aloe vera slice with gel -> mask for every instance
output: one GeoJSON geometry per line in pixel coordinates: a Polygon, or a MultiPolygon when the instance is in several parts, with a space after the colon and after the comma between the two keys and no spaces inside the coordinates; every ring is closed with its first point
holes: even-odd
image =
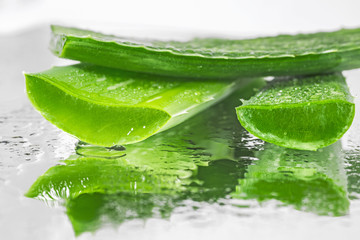
{"type": "Polygon", "coordinates": [[[339,140],[349,128],[353,120],[355,112],[355,107],[344,77],[338,73],[337,74],[323,75],[301,78],[295,78],[279,80],[275,80],[271,82],[263,89],[236,109],[239,121],[244,128],[257,137],[265,141],[281,146],[295,149],[306,150],[315,150],[329,145],[339,140]]]}
{"type": "Polygon", "coordinates": [[[107,147],[115,145],[128,144],[141,141],[156,133],[173,127],[224,98],[239,88],[242,84],[246,84],[247,80],[240,81],[220,81],[216,80],[196,81],[187,79],[156,76],[129,72],[86,64],[79,64],[70,66],[56,67],[40,73],[26,74],[26,85],[28,96],[35,108],[39,110],[44,117],[59,128],[75,136],[82,141],[92,144],[107,147]]]}

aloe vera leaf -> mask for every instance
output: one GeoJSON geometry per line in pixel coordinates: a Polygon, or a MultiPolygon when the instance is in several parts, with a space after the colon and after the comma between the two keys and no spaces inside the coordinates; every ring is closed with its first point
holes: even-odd
{"type": "MultiPolygon", "coordinates": [[[[183,184],[178,181],[187,184],[186,180],[196,171],[198,166],[207,166],[209,161],[218,160],[211,155],[219,149],[212,149],[221,145],[220,151],[229,152],[224,146],[230,146],[233,139],[227,135],[233,132],[233,129],[228,129],[229,125],[234,126],[238,132],[243,130],[235,124],[237,120],[235,116],[231,118],[227,117],[229,112],[234,111],[233,107],[237,102],[238,94],[249,98],[254,88],[265,85],[263,79],[257,79],[225,101],[215,105],[205,112],[174,128],[155,135],[150,139],[123,147],[115,147],[107,148],[91,145],[81,142],[76,147],[77,154],[64,161],[62,165],[58,165],[51,168],[35,182],[27,193],[27,197],[36,197],[44,199],[74,198],[80,194],[97,192],[110,194],[120,192],[134,193],[147,192],[155,193],[159,191],[163,192],[167,189],[177,191],[183,184]],[[142,184],[135,187],[134,182],[142,184]],[[217,123],[218,129],[212,129],[217,123]],[[220,144],[213,144],[214,140],[220,144]]],[[[226,152],[219,155],[226,155],[226,152]]]]}
{"type": "Polygon", "coordinates": [[[219,81],[215,80],[199,81],[177,78],[162,77],[128,72],[86,64],[79,64],[65,67],[56,67],[40,73],[26,74],[26,84],[28,96],[35,108],[39,110],[45,118],[61,129],[88,143],[103,146],[110,146],[137,142],[145,139],[158,132],[163,131],[180,123],[217,102],[247,83],[249,80],[235,81],[219,81]]]}
{"type": "MultiPolygon", "coordinates": [[[[246,133],[237,123],[236,114],[230,114],[234,109],[238,96],[249,97],[253,94],[253,89],[265,85],[261,78],[249,84],[246,88],[235,93],[229,98],[212,107],[203,114],[199,114],[180,125],[155,135],[150,139],[123,147],[105,148],[79,143],[75,151],[81,155],[75,155],[51,168],[36,180],[27,192],[25,196],[43,200],[48,203],[59,200],[64,204],[76,235],[86,232],[93,232],[105,224],[119,224],[130,219],[145,219],[158,216],[165,218],[169,217],[174,207],[181,205],[182,200],[192,198],[198,201],[214,201],[218,198],[224,197],[230,192],[235,190],[238,178],[244,175],[243,167],[239,170],[237,165],[245,163],[242,157],[238,164],[232,150],[238,145],[232,141],[239,139],[232,137],[246,133]],[[221,156],[229,156],[229,160],[224,160],[221,156]]],[[[240,153],[245,153],[243,148],[240,153]]]]}
{"type": "Polygon", "coordinates": [[[246,77],[261,76],[300,75],[339,71],[360,67],[360,29],[345,29],[333,32],[325,32],[309,34],[288,35],[240,40],[212,39],[196,39],[186,42],[179,42],[173,41],[167,42],[157,41],[133,40],[80,29],[57,26],[52,26],[52,40],[50,46],[51,52],[60,57],[126,70],[172,76],[216,78],[246,77]]]}
{"type": "MultiPolygon", "coordinates": [[[[149,192],[155,193],[159,191],[163,192],[167,189],[175,191],[182,188],[179,179],[186,184],[186,180],[195,172],[198,166],[207,166],[210,161],[215,160],[212,155],[219,149],[212,149],[221,145],[220,151],[229,152],[224,146],[230,146],[233,139],[227,135],[235,130],[226,128],[230,125],[235,127],[239,131],[244,131],[235,124],[237,120],[236,117],[231,118],[227,117],[229,112],[233,111],[233,106],[238,95],[249,96],[253,93],[253,89],[264,84],[262,78],[252,82],[245,88],[237,92],[230,98],[212,107],[207,111],[174,128],[156,135],[150,139],[123,147],[109,148],[94,146],[80,142],[75,149],[77,154],[64,161],[62,165],[58,165],[51,168],[35,182],[27,193],[27,197],[38,197],[44,199],[54,199],[76,197],[80,194],[97,192],[106,193],[126,192],[130,193],[149,192]],[[212,128],[217,123],[217,129],[212,128]],[[213,144],[214,140],[220,144],[213,144]],[[140,184],[135,187],[134,182],[140,184]]],[[[226,155],[226,152],[219,155],[226,155]]]]}
{"type": "Polygon", "coordinates": [[[322,75],[304,78],[300,79],[296,78],[271,82],[261,91],[240,106],[236,108],[239,121],[244,128],[257,137],[268,142],[281,146],[290,148],[306,150],[315,150],[329,145],[339,140],[349,128],[353,120],[355,112],[355,106],[353,102],[344,78],[341,74],[333,74],[329,75],[322,75]]]}
{"type": "MultiPolygon", "coordinates": [[[[220,156],[228,155],[228,148],[232,147],[233,138],[230,134],[234,132],[233,128],[228,129],[229,125],[234,127],[237,135],[244,130],[236,125],[237,119],[228,113],[234,111],[233,106],[238,96],[250,97],[256,88],[263,86],[265,82],[261,79],[257,79],[243,89],[236,92],[228,99],[213,106],[203,114],[194,117],[180,125],[156,135],[150,139],[123,147],[115,147],[107,148],[91,145],[81,142],[76,147],[77,154],[64,161],[62,165],[58,165],[51,168],[35,182],[27,193],[27,197],[37,197],[45,199],[57,199],[65,197],[75,197],[82,193],[91,192],[111,193],[125,191],[132,193],[135,191],[140,192],[140,188],[132,189],[130,182],[140,176],[142,178],[141,174],[130,178],[131,174],[119,178],[121,172],[143,172],[149,176],[148,180],[153,193],[157,191],[154,181],[163,175],[169,176],[177,181],[182,178],[185,182],[199,166],[207,166],[210,161],[221,159],[215,157],[220,145],[220,151],[225,151],[220,156]],[[109,187],[118,181],[127,183],[123,190],[117,186],[109,187]],[[86,182],[96,187],[86,186],[82,180],[88,175],[92,175],[91,179],[86,182]],[[214,130],[214,125],[218,126],[214,130]],[[70,183],[75,186],[70,187],[70,183]]],[[[167,179],[164,184],[169,183],[169,189],[176,189],[177,183],[172,183],[171,179],[167,179]]],[[[147,191],[147,186],[143,189],[147,191]]]]}
{"type": "Polygon", "coordinates": [[[236,198],[249,199],[256,199],[261,202],[267,200],[274,199],[278,200],[299,210],[313,212],[319,215],[326,215],[341,216],[347,214],[350,205],[347,192],[346,176],[341,151],[341,144],[338,142],[332,145],[314,152],[297,150],[285,148],[271,144],[266,144],[265,149],[257,154],[259,160],[253,165],[249,166],[244,179],[240,179],[236,191],[231,195],[236,198]]]}

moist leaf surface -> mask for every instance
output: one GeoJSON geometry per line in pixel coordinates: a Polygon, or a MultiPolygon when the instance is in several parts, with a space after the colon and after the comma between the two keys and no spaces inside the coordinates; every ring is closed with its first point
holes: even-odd
{"type": "Polygon", "coordinates": [[[327,146],[336,141],[347,131],[351,124],[354,117],[355,107],[344,78],[341,74],[333,74],[329,75],[322,75],[298,79],[294,78],[282,80],[276,80],[268,84],[264,89],[248,100],[243,102],[243,105],[237,108],[237,112],[239,120],[243,127],[256,136],[264,140],[281,146],[298,149],[307,150],[315,150],[319,148],[327,146]]]}
{"type": "Polygon", "coordinates": [[[194,39],[186,42],[168,41],[153,41],[137,39],[128,39],[80,29],[58,26],[52,26],[52,39],[50,48],[56,56],[127,70],[159,74],[163,75],[193,77],[223,77],[283,75],[301,75],[346,70],[360,67],[360,29],[344,29],[333,32],[324,32],[308,34],[288,35],[282,35],[274,37],[265,37],[253,39],[234,40],[222,39],[194,39]]]}
{"type": "Polygon", "coordinates": [[[199,81],[177,78],[173,78],[126,72],[114,69],[84,64],[62,67],[55,67],[45,72],[33,74],[26,74],[27,93],[34,106],[42,113],[44,117],[57,126],[84,141],[95,145],[110,146],[138,142],[156,133],[167,129],[180,123],[227,96],[241,86],[241,84],[246,84],[247,80],[239,81],[219,81],[215,80],[199,81]]]}

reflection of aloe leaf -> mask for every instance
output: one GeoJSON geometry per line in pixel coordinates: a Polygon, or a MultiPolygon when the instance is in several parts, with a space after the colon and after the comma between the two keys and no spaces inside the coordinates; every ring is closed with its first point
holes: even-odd
{"type": "Polygon", "coordinates": [[[78,197],[67,201],[66,205],[67,209],[67,214],[73,226],[74,231],[76,235],[80,234],[87,231],[92,232],[99,228],[106,223],[110,223],[115,226],[127,220],[136,219],[144,219],[152,217],[157,214],[162,218],[168,218],[175,206],[176,199],[175,196],[154,194],[128,194],[124,193],[110,194],[90,193],[92,194],[82,194],[78,197]]]}
{"type": "Polygon", "coordinates": [[[211,202],[215,201],[220,198],[223,198],[235,190],[239,178],[243,178],[245,171],[246,167],[244,165],[247,163],[244,161],[235,161],[227,159],[223,159],[210,162],[208,166],[199,166],[197,172],[196,179],[202,184],[197,188],[194,189],[196,190],[191,192],[191,198],[197,201],[206,201],[211,202]]]}
{"type": "Polygon", "coordinates": [[[174,161],[163,162],[166,152],[154,151],[158,156],[150,154],[151,150],[143,155],[141,150],[147,149],[139,149],[139,151],[126,150],[127,155],[120,158],[110,159],[76,156],[64,161],[64,165],[58,165],[51,168],[34,183],[26,195],[27,197],[38,198],[46,201],[63,199],[67,210],[67,214],[73,226],[76,235],[89,231],[94,231],[103,225],[109,223],[118,224],[124,221],[136,218],[143,219],[156,216],[163,217],[169,216],[174,206],[173,202],[179,201],[180,197],[186,191],[185,187],[190,181],[187,177],[191,175],[191,168],[197,169],[191,158],[185,156],[181,159],[174,157],[174,161]],[[178,159],[179,166],[174,165],[178,159]],[[132,162],[131,156],[137,161],[132,162]],[[145,163],[142,167],[140,162],[145,163]]]}
{"type": "MultiPolygon", "coordinates": [[[[175,174],[176,170],[173,171],[172,174],[166,174],[164,169],[160,169],[165,173],[163,174],[155,169],[151,169],[127,163],[126,158],[110,159],[79,157],[72,158],[64,161],[65,165],[58,165],[50,169],[36,181],[26,195],[29,197],[42,197],[46,199],[73,198],[85,193],[91,193],[95,192],[102,193],[114,193],[118,192],[141,193],[161,193],[172,192],[181,188],[181,182],[177,179],[180,174],[175,174]]],[[[190,166],[183,166],[184,172],[190,166]]]]}
{"type": "Polygon", "coordinates": [[[296,209],[313,212],[322,215],[330,215],[339,216],[347,213],[349,206],[349,201],[347,197],[346,182],[342,164],[341,149],[340,142],[327,147],[316,152],[296,150],[284,148],[270,144],[266,145],[266,149],[258,154],[259,160],[255,165],[249,166],[248,171],[245,175],[245,179],[241,179],[237,188],[233,196],[237,198],[242,198],[249,199],[254,198],[262,201],[272,199],[276,199],[286,204],[293,205],[296,209]]]}
{"type": "Polygon", "coordinates": [[[253,88],[263,84],[260,80],[241,92],[211,108],[202,114],[192,118],[177,127],[153,136],[146,140],[126,147],[105,148],[88,145],[84,143],[79,143],[76,149],[78,154],[64,161],[62,165],[53,166],[33,184],[26,196],[50,201],[59,199],[63,199],[70,220],[77,235],[87,231],[94,231],[104,224],[112,223],[118,224],[129,219],[139,218],[144,219],[155,216],[168,217],[175,206],[181,204],[181,200],[187,198],[203,201],[213,200],[224,196],[234,190],[238,178],[243,175],[243,170],[239,175],[236,168],[240,165],[235,161],[235,152],[234,136],[240,136],[244,131],[237,122],[234,108],[238,103],[238,98],[253,92],[253,88]]]}

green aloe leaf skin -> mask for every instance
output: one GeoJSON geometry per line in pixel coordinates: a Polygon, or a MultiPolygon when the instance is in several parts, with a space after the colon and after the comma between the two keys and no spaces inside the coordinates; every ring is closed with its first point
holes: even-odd
{"type": "Polygon", "coordinates": [[[301,75],[314,74],[360,68],[360,29],[345,29],[333,32],[324,32],[311,34],[283,35],[273,37],[239,40],[213,39],[196,39],[186,42],[169,41],[171,42],[134,40],[73,28],[58,26],[52,26],[52,40],[50,46],[51,52],[60,57],[131,71],[150,73],[161,75],[197,78],[228,78],[239,77],[301,75]]]}
{"type": "Polygon", "coordinates": [[[344,77],[340,74],[332,74],[330,75],[319,75],[300,79],[294,78],[270,82],[265,88],[240,106],[236,108],[239,121],[244,128],[257,137],[265,141],[281,146],[295,149],[306,150],[315,150],[329,145],[339,140],[349,128],[353,120],[355,112],[355,107],[350,94],[344,77]]]}
{"type": "Polygon", "coordinates": [[[128,144],[141,141],[156,133],[166,130],[182,122],[226,97],[231,93],[248,83],[246,79],[239,81],[232,80],[226,81],[211,80],[197,81],[180,78],[172,78],[135,73],[86,64],[80,64],[64,67],[54,67],[50,70],[39,73],[25,74],[26,80],[26,85],[28,96],[32,103],[46,119],[61,129],[75,136],[82,141],[96,145],[110,147],[110,146],[128,144]]]}
{"type": "Polygon", "coordinates": [[[231,195],[236,198],[251,199],[256,199],[261,202],[272,199],[278,200],[299,210],[313,212],[319,215],[342,216],[348,213],[350,203],[348,197],[345,171],[343,161],[341,154],[341,144],[338,142],[330,146],[321,149],[316,152],[310,151],[304,151],[285,148],[271,144],[266,144],[264,150],[257,153],[259,160],[253,165],[249,166],[244,179],[240,179],[236,191],[231,195]]]}

